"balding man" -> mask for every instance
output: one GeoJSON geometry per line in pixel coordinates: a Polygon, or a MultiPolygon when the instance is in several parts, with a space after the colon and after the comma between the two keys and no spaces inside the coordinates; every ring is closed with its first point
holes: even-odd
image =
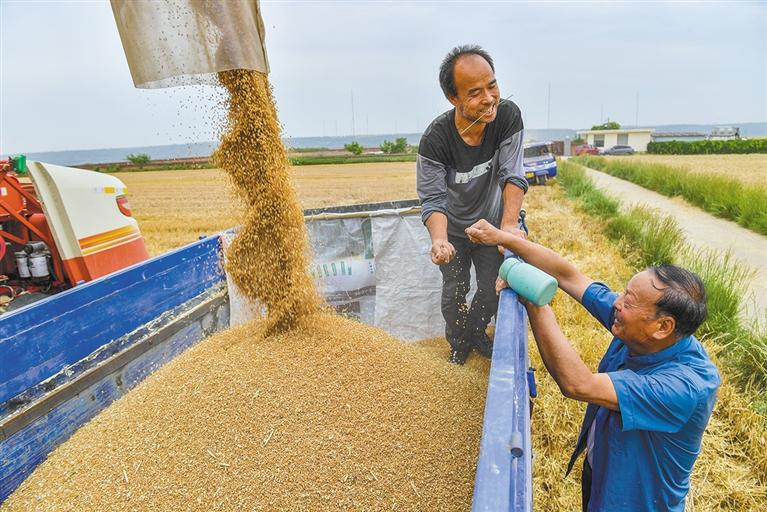
{"type": "Polygon", "coordinates": [[[446,338],[451,347],[449,362],[463,365],[472,349],[487,357],[492,354],[492,343],[485,333],[488,323],[496,311],[498,300],[493,287],[502,258],[498,250],[470,242],[464,230],[480,219],[488,219],[493,225],[519,236],[518,219],[527,185],[522,166],[523,123],[519,108],[511,101],[503,100],[495,77],[493,60],[481,47],[472,45],[456,47],[443,60],[439,75],[440,88],[454,108],[437,117],[424,133],[419,146],[417,165],[417,191],[422,204],[422,218],[430,234],[432,262],[440,266],[443,278],[441,308],[446,324],[446,338]],[[470,306],[465,302],[470,288],[470,270],[473,263],[475,269],[477,289],[470,306]]]}
{"type": "Polygon", "coordinates": [[[525,303],[533,333],[544,364],[566,397],[588,403],[578,440],[567,470],[568,474],[579,455],[585,451],[582,482],[583,510],[591,512],[634,512],[683,511],[690,484],[690,475],[701,448],[702,437],[713,410],[720,381],[718,370],[693,334],[707,317],[706,292],[700,277],[685,269],[671,264],[651,267],[632,276],[621,295],[586,276],[557,253],[534,243],[502,232],[483,220],[466,230],[472,242],[505,247],[558,280],[560,288],[582,304],[614,337],[595,373],[589,369],[563,334],[550,307],[525,303]]]}

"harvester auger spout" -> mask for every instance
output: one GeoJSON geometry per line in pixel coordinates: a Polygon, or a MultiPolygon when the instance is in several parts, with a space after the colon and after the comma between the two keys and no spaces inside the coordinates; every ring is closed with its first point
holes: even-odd
{"type": "Polygon", "coordinates": [[[111,0],[113,12],[134,84],[138,88],[160,88],[198,84],[216,84],[216,73],[234,69],[254,70],[266,74],[269,70],[264,40],[265,32],[258,0],[227,2],[203,0],[168,0],[160,2],[151,1],[111,0]]]}

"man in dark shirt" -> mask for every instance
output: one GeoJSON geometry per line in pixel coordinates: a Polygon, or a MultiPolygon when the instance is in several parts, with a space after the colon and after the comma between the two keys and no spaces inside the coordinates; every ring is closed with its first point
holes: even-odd
{"type": "Polygon", "coordinates": [[[450,51],[441,65],[439,79],[444,94],[454,108],[437,117],[426,130],[420,142],[417,163],[417,191],[422,204],[422,217],[432,240],[431,260],[439,266],[443,276],[442,311],[446,324],[446,337],[451,346],[450,362],[463,365],[473,347],[488,358],[493,346],[484,331],[498,306],[493,284],[503,257],[498,250],[472,243],[463,231],[478,219],[486,219],[502,229],[523,236],[518,227],[518,219],[527,184],[522,167],[523,125],[520,110],[513,102],[501,99],[491,57],[478,46],[460,46],[450,51]],[[470,270],[473,262],[476,274],[477,289],[470,307],[465,302],[470,289],[470,270]]]}
{"type": "Polygon", "coordinates": [[[718,370],[693,334],[706,318],[706,293],[703,283],[695,273],[673,265],[651,267],[632,276],[621,295],[584,275],[574,266],[555,252],[529,241],[503,233],[486,221],[480,221],[466,231],[473,242],[504,246],[528,262],[556,278],[560,288],[582,304],[614,336],[595,374],[588,368],[564,336],[550,307],[525,304],[535,339],[544,364],[566,397],[588,402],[579,437],[567,471],[571,470],[578,456],[585,451],[582,487],[584,512],[631,512],[684,511],[693,465],[701,450],[702,437],[713,410],[720,381],[718,370]]]}

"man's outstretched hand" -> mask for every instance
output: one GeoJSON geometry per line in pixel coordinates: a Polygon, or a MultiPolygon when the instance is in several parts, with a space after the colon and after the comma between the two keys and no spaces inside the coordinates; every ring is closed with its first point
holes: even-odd
{"type": "Polygon", "coordinates": [[[501,244],[504,231],[518,237],[526,238],[525,232],[518,228],[509,228],[499,229],[495,227],[487,221],[482,219],[465,230],[466,234],[472,242],[485,245],[497,245],[500,253],[505,254],[505,249],[501,244]]]}
{"type": "Polygon", "coordinates": [[[447,240],[438,239],[432,242],[431,253],[431,257],[433,264],[442,265],[449,263],[454,258],[456,251],[453,245],[447,240]]]}
{"type": "Polygon", "coordinates": [[[497,245],[500,243],[502,234],[500,230],[492,225],[486,219],[481,219],[465,230],[465,232],[469,238],[473,243],[485,245],[497,245]]]}

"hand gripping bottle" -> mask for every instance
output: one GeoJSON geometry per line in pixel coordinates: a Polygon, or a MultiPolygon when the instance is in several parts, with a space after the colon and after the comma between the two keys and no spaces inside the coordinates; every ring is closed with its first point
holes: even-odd
{"type": "Polygon", "coordinates": [[[521,296],[534,304],[541,306],[548,304],[553,297],[558,287],[556,279],[537,268],[515,257],[509,257],[504,261],[499,270],[499,276],[508,283],[509,287],[521,296]]]}

